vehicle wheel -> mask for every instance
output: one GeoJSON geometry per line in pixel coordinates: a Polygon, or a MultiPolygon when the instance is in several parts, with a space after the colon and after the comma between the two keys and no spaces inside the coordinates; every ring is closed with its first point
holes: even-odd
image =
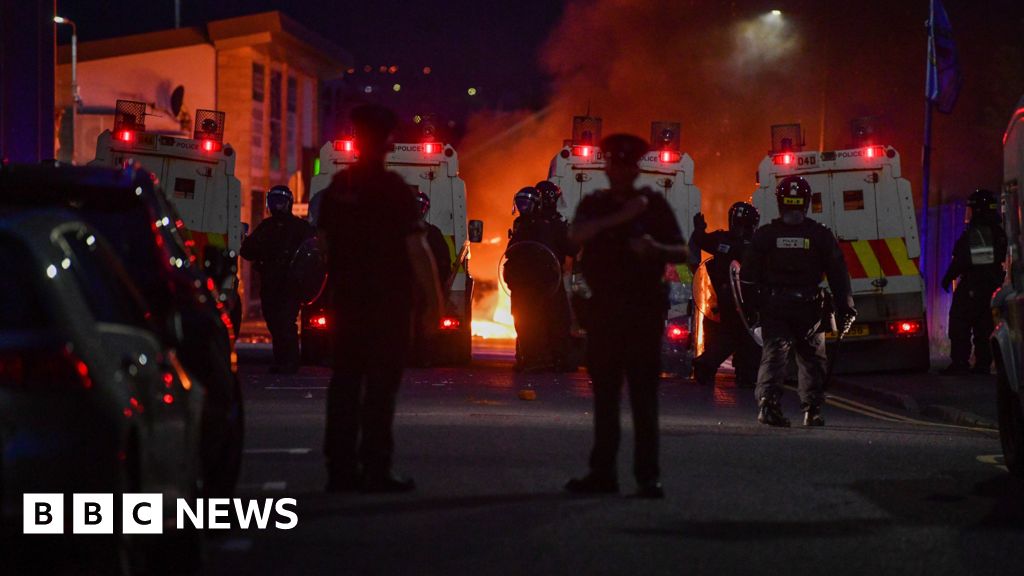
{"type": "Polygon", "coordinates": [[[453,347],[453,360],[456,365],[469,365],[472,361],[472,337],[471,332],[467,330],[464,333],[460,334],[453,347]]]}
{"type": "Polygon", "coordinates": [[[1024,478],[1024,411],[1021,404],[1021,397],[1010,388],[1001,361],[997,364],[998,376],[998,392],[997,397],[1000,438],[1003,450],[1006,466],[1014,476],[1024,478]]]}

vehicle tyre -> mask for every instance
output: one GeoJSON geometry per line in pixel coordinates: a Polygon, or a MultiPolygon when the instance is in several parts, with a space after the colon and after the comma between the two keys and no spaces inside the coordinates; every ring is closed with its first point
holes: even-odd
{"type": "Polygon", "coordinates": [[[469,365],[472,361],[472,336],[470,330],[464,332],[459,334],[453,345],[453,353],[452,355],[453,363],[457,365],[469,365]]]}
{"type": "Polygon", "coordinates": [[[1006,465],[1011,474],[1020,478],[1024,478],[1024,408],[1021,403],[1021,397],[1010,388],[1002,362],[997,362],[998,381],[997,386],[998,417],[1000,437],[1006,465]]]}

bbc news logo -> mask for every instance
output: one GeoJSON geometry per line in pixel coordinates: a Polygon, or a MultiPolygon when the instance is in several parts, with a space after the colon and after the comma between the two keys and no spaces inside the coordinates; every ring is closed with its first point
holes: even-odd
{"type": "MultiPolygon", "coordinates": [[[[197,499],[194,504],[180,498],[175,501],[175,529],[229,529],[233,528],[265,530],[271,528],[289,531],[298,525],[298,517],[295,511],[297,501],[292,498],[251,500],[221,498],[197,499]],[[232,515],[237,524],[232,525],[232,515]]],[[[65,520],[70,514],[72,534],[113,534],[115,527],[114,495],[107,493],[77,493],[72,495],[72,506],[69,513],[65,508],[65,495],[58,493],[25,493],[23,497],[23,534],[64,534],[66,525],[65,520]]],[[[162,534],[164,530],[163,495],[154,493],[122,494],[120,517],[121,534],[162,534]]]]}

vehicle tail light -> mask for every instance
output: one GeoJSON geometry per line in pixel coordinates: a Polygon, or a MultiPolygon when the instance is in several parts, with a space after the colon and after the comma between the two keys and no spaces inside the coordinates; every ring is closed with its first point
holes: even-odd
{"type": "Polygon", "coordinates": [[[666,337],[670,342],[677,343],[682,343],[687,341],[690,335],[689,327],[684,324],[680,324],[670,323],[666,329],[666,337]]]}
{"type": "Polygon", "coordinates": [[[792,165],[796,159],[792,153],[785,153],[783,154],[775,155],[773,158],[773,163],[777,165],[792,165]]]}
{"type": "Polygon", "coordinates": [[[333,143],[333,147],[335,151],[342,152],[354,152],[354,140],[335,140],[333,143]]]}
{"type": "Polygon", "coordinates": [[[423,149],[425,154],[432,154],[440,152],[441,147],[438,143],[429,142],[424,144],[423,149]]]}
{"type": "Polygon", "coordinates": [[[58,350],[47,350],[35,351],[13,350],[0,352],[0,387],[21,389],[33,391],[44,390],[70,390],[77,389],[88,390],[94,386],[87,364],[65,347],[58,350]]]}
{"type": "Polygon", "coordinates": [[[579,156],[585,158],[591,158],[593,155],[593,148],[590,146],[574,146],[572,149],[572,154],[575,156],[579,156]]]}
{"type": "Polygon", "coordinates": [[[328,325],[328,320],[325,314],[317,314],[310,317],[307,323],[310,328],[317,329],[327,329],[328,325]]]}
{"type": "Polygon", "coordinates": [[[898,336],[912,336],[921,333],[923,326],[921,320],[901,320],[889,323],[889,328],[890,332],[898,336]]]}
{"type": "Polygon", "coordinates": [[[454,331],[459,329],[461,322],[457,317],[449,316],[445,316],[440,319],[439,324],[439,329],[442,331],[454,331]]]}
{"type": "Polygon", "coordinates": [[[221,144],[215,140],[210,139],[206,139],[202,141],[201,146],[202,150],[206,152],[215,152],[221,150],[221,144]]]}
{"type": "Polygon", "coordinates": [[[133,131],[129,130],[122,130],[117,132],[116,136],[117,140],[127,143],[132,143],[135,139],[135,135],[133,131]]]}

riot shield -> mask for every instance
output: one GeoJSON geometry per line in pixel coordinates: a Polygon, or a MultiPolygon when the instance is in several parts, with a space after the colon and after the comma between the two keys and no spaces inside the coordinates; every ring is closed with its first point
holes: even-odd
{"type": "Polygon", "coordinates": [[[321,252],[316,237],[307,240],[300,246],[293,257],[289,267],[289,278],[292,293],[296,295],[302,305],[306,305],[311,303],[319,297],[325,286],[327,275],[326,263],[321,252]]]}
{"type": "Polygon", "coordinates": [[[512,244],[507,248],[499,265],[499,278],[503,289],[510,294],[517,290],[524,290],[539,296],[552,296],[562,287],[562,264],[551,250],[542,243],[534,241],[520,241],[512,244]]]}
{"type": "Polygon", "coordinates": [[[743,283],[741,279],[741,264],[737,261],[731,261],[729,270],[730,276],[730,284],[733,302],[737,312],[748,332],[758,346],[763,346],[763,339],[760,326],[755,323],[751,324],[748,319],[752,314],[749,306],[745,305],[743,297],[743,283]]]}

